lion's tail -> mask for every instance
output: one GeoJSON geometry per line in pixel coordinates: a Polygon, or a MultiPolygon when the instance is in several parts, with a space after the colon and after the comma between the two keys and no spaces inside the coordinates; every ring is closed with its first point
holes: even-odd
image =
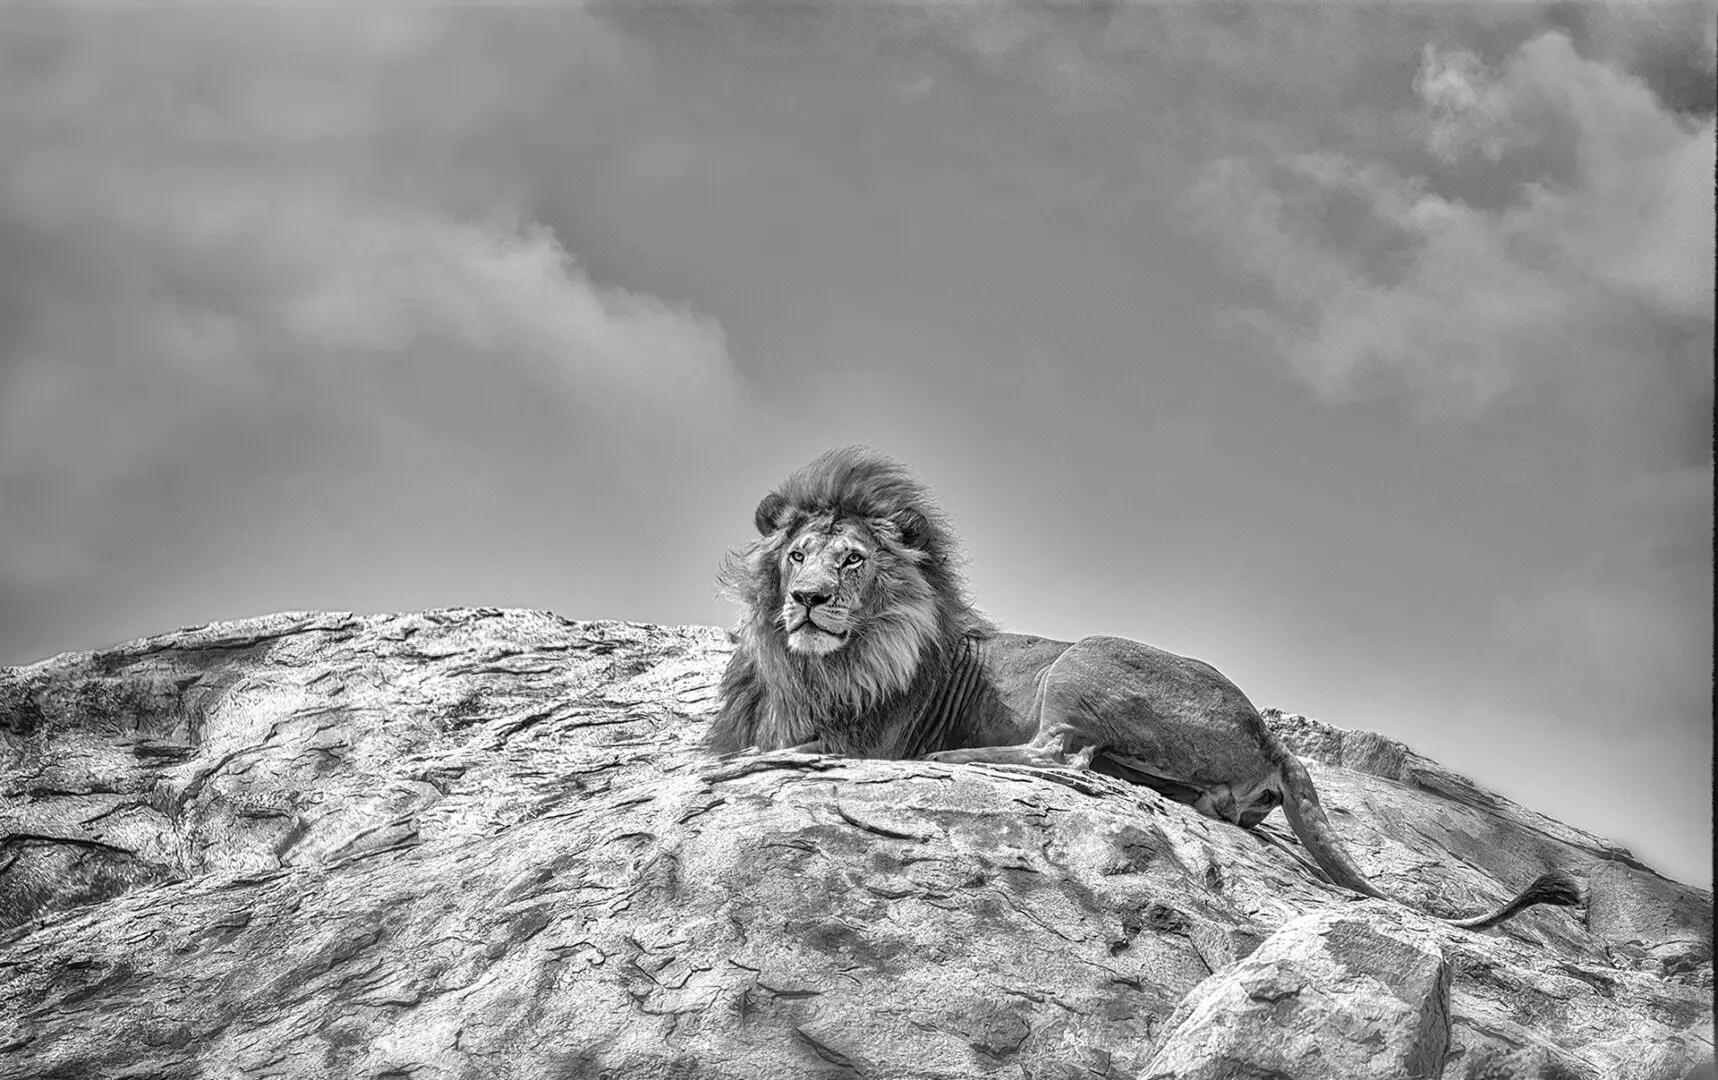
{"type": "Polygon", "coordinates": [[[1355,865],[1342,842],[1336,835],[1323,809],[1309,774],[1295,755],[1285,751],[1279,757],[1278,764],[1281,780],[1284,813],[1293,831],[1313,858],[1335,884],[1374,898],[1392,899],[1373,885],[1355,865]]]}
{"type": "MultiPolygon", "coordinates": [[[[1293,754],[1285,751],[1278,760],[1282,783],[1283,810],[1294,832],[1317,863],[1336,885],[1376,898],[1395,900],[1374,886],[1355,865],[1326,817],[1311,779],[1304,766],[1293,754]]],[[[1530,907],[1540,904],[1575,906],[1582,902],[1582,894],[1578,882],[1563,870],[1552,870],[1542,875],[1515,897],[1491,912],[1465,919],[1440,917],[1454,926],[1469,929],[1484,929],[1502,922],[1530,907]]]]}
{"type": "Polygon", "coordinates": [[[1466,919],[1444,919],[1455,926],[1470,929],[1482,929],[1498,924],[1533,905],[1578,906],[1582,901],[1582,891],[1578,882],[1569,874],[1561,870],[1553,870],[1540,875],[1518,895],[1492,912],[1466,919]]]}

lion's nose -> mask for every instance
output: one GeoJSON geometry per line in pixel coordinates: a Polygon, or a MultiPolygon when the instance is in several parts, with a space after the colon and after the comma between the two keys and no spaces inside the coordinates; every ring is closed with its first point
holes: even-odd
{"type": "Polygon", "coordinates": [[[791,593],[793,599],[808,610],[829,602],[832,597],[832,593],[822,591],[796,590],[791,593]]]}

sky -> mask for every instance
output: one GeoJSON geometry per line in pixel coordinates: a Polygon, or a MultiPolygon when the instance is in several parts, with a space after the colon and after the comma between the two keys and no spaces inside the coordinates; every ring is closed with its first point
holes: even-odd
{"type": "Polygon", "coordinates": [[[748,542],[755,502],[794,468],[828,447],[865,442],[910,463],[939,493],[965,539],[979,605],[1007,628],[1060,637],[1120,633],[1213,662],[1257,703],[1387,734],[1533,808],[1613,839],[1675,879],[1711,886],[1714,4],[865,3],[467,5],[38,3],[0,7],[0,663],[18,664],[188,625],[288,609],[396,611],[465,604],[549,609],[569,617],[732,625],[714,581],[723,552],[748,542]]]}

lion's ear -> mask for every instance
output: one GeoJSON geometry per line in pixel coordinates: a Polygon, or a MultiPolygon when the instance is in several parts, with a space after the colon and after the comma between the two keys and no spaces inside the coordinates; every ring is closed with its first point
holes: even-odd
{"type": "Polygon", "coordinates": [[[909,508],[897,512],[889,518],[899,531],[903,542],[910,548],[921,549],[929,537],[930,530],[928,520],[918,511],[909,508]]]}
{"type": "Polygon", "coordinates": [[[761,535],[768,536],[780,527],[780,517],[788,501],[780,492],[771,492],[760,501],[754,515],[754,524],[761,535]]]}

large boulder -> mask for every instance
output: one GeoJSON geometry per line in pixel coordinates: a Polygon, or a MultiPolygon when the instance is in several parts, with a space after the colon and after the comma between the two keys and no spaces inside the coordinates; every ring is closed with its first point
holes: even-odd
{"type": "Polygon", "coordinates": [[[1450,968],[1434,931],[1395,905],[1371,900],[1365,906],[1340,906],[1291,919],[1250,955],[1204,980],[1185,997],[1170,1022],[1171,1031],[1148,1068],[1148,1080],[1230,1080],[1238,1076],[1280,1077],[1284,1080],[1415,1080],[1442,1075],[1449,1048],[1450,968]]]}
{"type": "Polygon", "coordinates": [[[533,611],[458,610],[394,616],[287,614],[193,629],[0,673],[0,928],[0,1077],[1142,1077],[1212,1049],[1260,1062],[1286,1044],[1269,1019],[1293,1000],[1307,1021],[1297,1054],[1376,1054],[1427,1076],[1684,1079],[1711,1060],[1711,895],[1661,878],[1606,841],[1531,813],[1384,739],[1273,713],[1269,720],[1305,756],[1337,826],[1381,886],[1433,913],[1465,913],[1502,899],[1550,865],[1571,867],[1592,881],[1591,912],[1539,908],[1481,935],[1329,887],[1279,821],[1248,833],[1096,774],[772,754],[714,761],[697,748],[729,644],[720,630],[573,622],[533,611]],[[1269,978],[1302,987],[1270,1004],[1269,978]]]}

